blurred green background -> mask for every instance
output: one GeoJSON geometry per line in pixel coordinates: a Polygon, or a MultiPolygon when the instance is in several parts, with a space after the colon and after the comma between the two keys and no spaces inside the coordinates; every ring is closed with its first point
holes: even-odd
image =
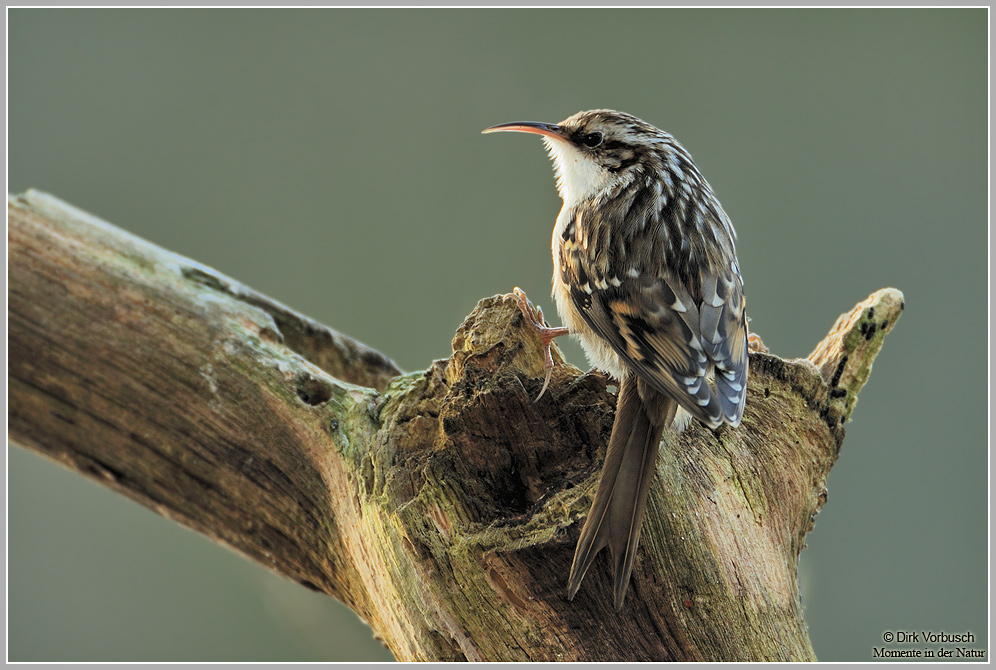
{"type": "MultiPolygon", "coordinates": [[[[810,635],[821,661],[867,661],[887,630],[974,632],[976,648],[987,649],[987,10],[11,10],[8,14],[8,192],[41,188],[153,242],[206,263],[418,370],[447,355],[452,334],[478,299],[520,286],[551,315],[549,235],[559,207],[549,162],[534,136],[481,136],[488,125],[519,120],[558,121],[581,109],[608,107],[628,111],[672,133],[690,150],[736,225],[752,328],[778,356],[805,357],[841,314],[876,289],[891,285],[905,292],[907,310],[883,349],[858,405],[800,570],[810,635]]],[[[12,661],[227,661],[384,660],[391,657],[359,619],[338,605],[33,454],[13,447],[8,452],[8,658],[12,661]]],[[[585,368],[580,348],[571,344],[566,356],[585,368]]]]}

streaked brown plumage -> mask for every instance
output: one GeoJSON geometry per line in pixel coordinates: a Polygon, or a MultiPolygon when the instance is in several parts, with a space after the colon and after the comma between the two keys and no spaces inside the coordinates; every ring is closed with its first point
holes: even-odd
{"type": "Polygon", "coordinates": [[[555,164],[558,188],[564,203],[553,233],[553,294],[567,330],[578,337],[592,363],[621,381],[615,421],[595,499],[581,532],[568,582],[568,595],[572,600],[598,551],[607,545],[613,558],[616,610],[622,606],[634,560],[657,452],[664,429],[676,423],[680,431],[690,415],[711,428],[740,424],[746,394],[747,350],[745,303],[732,224],[689,155],[672,136],[628,114],[605,109],[578,113],[558,124],[530,123],[503,124],[484,131],[517,131],[541,134],[555,164]]]}

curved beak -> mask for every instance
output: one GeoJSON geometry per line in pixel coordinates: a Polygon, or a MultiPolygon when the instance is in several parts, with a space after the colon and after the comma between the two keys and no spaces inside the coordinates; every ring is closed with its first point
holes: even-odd
{"type": "Polygon", "coordinates": [[[555,124],[536,122],[513,122],[490,127],[481,132],[483,134],[508,131],[521,132],[536,134],[558,140],[565,141],[566,137],[562,128],[555,124]]]}

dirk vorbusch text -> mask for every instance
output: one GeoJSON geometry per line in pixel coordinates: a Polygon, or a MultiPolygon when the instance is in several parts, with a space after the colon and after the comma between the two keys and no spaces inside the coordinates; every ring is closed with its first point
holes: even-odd
{"type": "Polygon", "coordinates": [[[882,635],[882,640],[889,645],[921,645],[920,647],[899,649],[887,647],[872,647],[872,658],[934,658],[941,659],[970,658],[983,659],[987,658],[986,650],[968,647],[976,640],[975,635],[970,631],[956,633],[924,631],[900,631],[885,631],[882,635]],[[925,645],[951,645],[949,646],[932,647],[925,645]]]}

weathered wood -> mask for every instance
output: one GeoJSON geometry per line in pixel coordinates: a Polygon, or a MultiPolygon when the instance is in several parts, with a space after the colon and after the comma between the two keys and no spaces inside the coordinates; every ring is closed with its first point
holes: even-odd
{"type": "Polygon", "coordinates": [[[841,446],[846,421],[884,338],[902,312],[902,294],[890,288],[880,291],[846,315],[806,361],[752,353],[747,408],[741,428],[710,431],[696,424],[663,444],[630,592],[622,614],[614,613],[607,560],[597,559],[574,603],[566,601],[565,583],[579,526],[590,504],[613,418],[614,396],[599,373],[583,373],[559,359],[549,389],[540,401],[532,402],[543,383],[539,344],[509,296],[484,299],[457,332],[451,358],[406,376],[381,355],[197,263],[153,246],[43,193],[8,197],[9,287],[9,438],[13,439],[352,607],[401,660],[814,660],[800,606],[796,561],[826,495],[824,482],[841,446]]]}

